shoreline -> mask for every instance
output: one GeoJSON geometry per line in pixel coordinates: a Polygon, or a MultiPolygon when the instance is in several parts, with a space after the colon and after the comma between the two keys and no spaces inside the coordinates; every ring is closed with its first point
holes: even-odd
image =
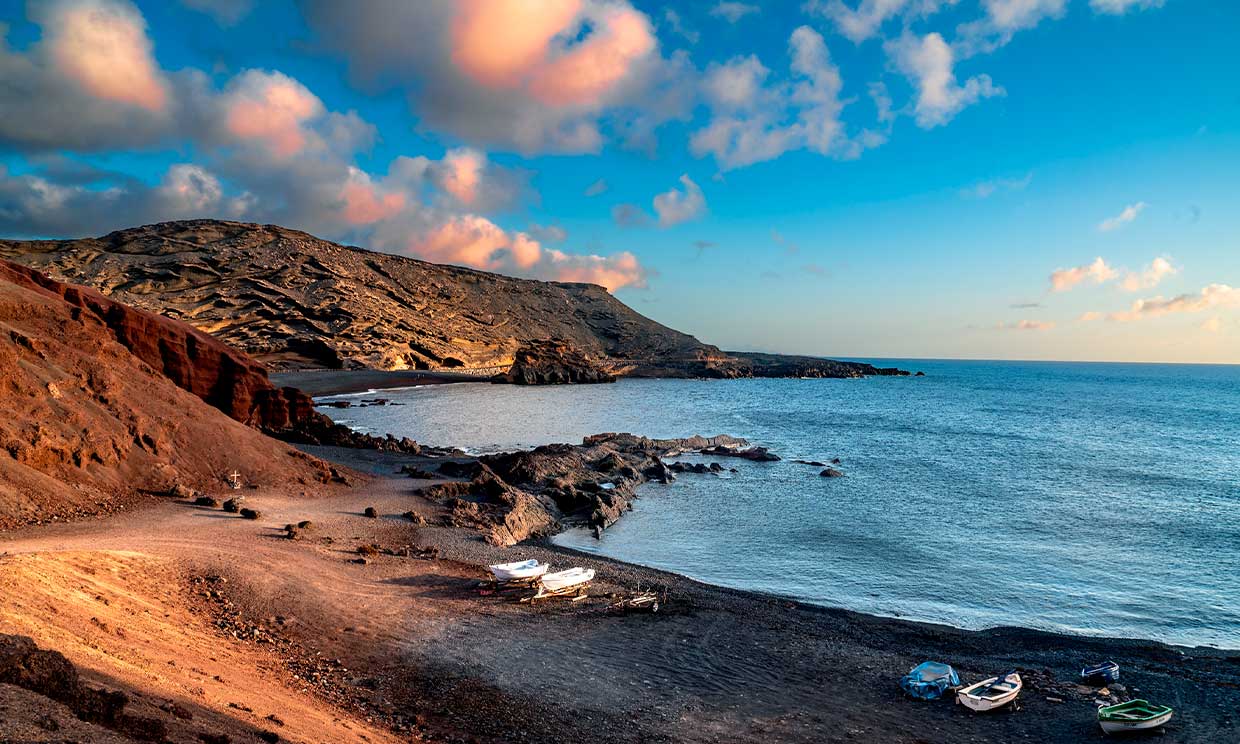
{"type": "MultiPolygon", "coordinates": [[[[436,459],[372,451],[303,447],[310,454],[342,464],[358,474],[353,485],[310,489],[262,488],[246,498],[263,516],[253,521],[167,499],[104,520],[33,528],[0,536],[0,550],[19,566],[71,559],[86,569],[121,552],[170,561],[192,575],[222,576],[205,628],[231,653],[265,654],[286,673],[282,688],[329,716],[346,709],[406,736],[413,729],[430,741],[597,742],[815,742],[837,740],[899,742],[1013,741],[1106,741],[1094,720],[1094,688],[1077,688],[1075,674],[1083,662],[1109,658],[1121,663],[1127,690],[1176,707],[1176,718],[1160,742],[1226,741],[1234,738],[1240,695],[1240,655],[1209,648],[1183,650],[1156,642],[1074,636],[1019,628],[974,631],[814,605],[762,593],[707,584],[669,572],[576,551],[541,539],[505,548],[485,543],[473,529],[436,526],[446,509],[413,493],[432,482],[396,474],[402,464],[429,468],[436,459]],[[969,681],[1017,667],[1027,679],[1019,712],[1011,715],[972,716],[949,700],[930,703],[905,700],[895,682],[900,675],[927,658],[949,662],[969,681]],[[534,557],[560,568],[579,565],[599,572],[588,601],[527,605],[477,593],[487,564],[534,557]],[[642,589],[663,590],[667,598],[659,614],[617,615],[606,611],[613,597],[642,589]],[[412,554],[379,553],[359,565],[356,548],[371,542],[385,549],[411,545],[412,554]],[[316,526],[296,541],[283,538],[281,524],[310,518],[316,526]],[[401,515],[411,510],[428,522],[421,527],[401,515]],[[361,514],[373,505],[377,518],[361,514]]],[[[141,675],[125,681],[89,645],[142,650],[144,637],[102,635],[89,621],[103,611],[90,593],[61,606],[35,629],[50,646],[67,614],[81,614],[83,646],[60,649],[113,687],[156,684],[141,675]]],[[[305,730],[312,713],[273,710],[258,691],[202,701],[243,720],[243,708],[272,713],[305,730]]],[[[193,676],[197,657],[173,656],[176,666],[154,659],[168,674],[193,676]]],[[[247,671],[239,667],[223,676],[254,688],[247,671]]],[[[0,598],[0,625],[6,604],[22,609],[20,594],[0,598]]],[[[140,573],[119,575],[109,586],[140,581],[140,573]]],[[[166,688],[140,688],[150,697],[167,697],[166,688]]],[[[33,631],[10,622],[4,632],[33,631]]]]}

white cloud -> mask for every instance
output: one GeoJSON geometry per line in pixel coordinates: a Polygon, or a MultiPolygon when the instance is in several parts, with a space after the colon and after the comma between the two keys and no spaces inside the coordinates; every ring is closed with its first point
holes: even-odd
{"type": "Polygon", "coordinates": [[[1090,0],[1090,7],[1097,13],[1116,15],[1122,15],[1130,10],[1137,9],[1141,10],[1162,7],[1165,0],[1090,0]]]}
{"type": "Polygon", "coordinates": [[[855,43],[859,43],[876,36],[884,23],[891,19],[902,16],[909,18],[926,18],[947,6],[955,5],[959,0],[860,0],[853,8],[842,0],[809,0],[804,5],[806,12],[819,15],[832,21],[839,33],[855,43]]]}
{"type": "Polygon", "coordinates": [[[1134,292],[1155,287],[1164,279],[1178,273],[1179,269],[1172,265],[1169,260],[1163,257],[1156,257],[1147,268],[1139,272],[1127,271],[1121,282],[1121,287],[1127,291],[1134,292]]]}
{"type": "Polygon", "coordinates": [[[991,78],[984,74],[969,78],[963,85],[958,83],[954,71],[954,52],[939,33],[930,33],[922,37],[906,33],[899,38],[886,43],[885,48],[894,65],[914,83],[918,90],[915,108],[917,125],[927,129],[946,124],[961,110],[983,98],[1005,95],[1005,91],[992,83],[991,78]]]}
{"type": "Polygon", "coordinates": [[[591,197],[603,194],[609,190],[609,185],[606,180],[600,178],[592,183],[584,190],[583,194],[588,197],[591,197]]]}
{"type": "Polygon", "coordinates": [[[713,113],[707,125],[693,133],[690,139],[690,149],[697,156],[712,155],[723,170],[729,170],[776,158],[788,151],[803,149],[839,158],[857,157],[864,148],[880,145],[883,138],[864,131],[854,139],[848,138],[840,118],[844,104],[840,99],[842,81],[839,70],[832,62],[822,36],[807,26],[800,26],[789,37],[790,73],[788,81],[770,81],[768,69],[755,57],[744,57],[710,68],[704,80],[704,96],[713,113]]]}
{"type": "Polygon", "coordinates": [[[988,53],[1008,43],[1017,32],[1035,27],[1045,18],[1059,18],[1064,14],[1067,0],[981,0],[986,13],[981,19],[960,25],[957,29],[955,46],[965,58],[980,53],[988,53]]]}
{"type": "Polygon", "coordinates": [[[1092,263],[1068,269],[1059,269],[1053,272],[1050,276],[1051,291],[1056,292],[1066,291],[1084,282],[1088,281],[1094,284],[1101,284],[1118,277],[1118,272],[1106,263],[1103,258],[1097,257],[1092,263]]]}
{"type": "Polygon", "coordinates": [[[731,1],[718,2],[710,9],[710,15],[721,18],[731,23],[735,24],[747,15],[760,13],[760,7],[754,4],[731,1]]]}
{"type": "Polygon", "coordinates": [[[1031,172],[1020,178],[997,178],[980,182],[961,190],[961,194],[968,198],[985,199],[999,192],[1022,191],[1029,186],[1033,178],[1033,173],[1031,172]]]}
{"type": "Polygon", "coordinates": [[[679,190],[674,188],[655,196],[653,200],[653,206],[661,227],[669,227],[699,218],[706,212],[706,200],[700,187],[685,174],[678,179],[685,189],[679,190]]]}
{"type": "Polygon", "coordinates": [[[1097,227],[1098,231],[1107,232],[1112,231],[1133,221],[1148,205],[1143,201],[1125,206],[1118,215],[1106,219],[1099,223],[1097,227]]]}

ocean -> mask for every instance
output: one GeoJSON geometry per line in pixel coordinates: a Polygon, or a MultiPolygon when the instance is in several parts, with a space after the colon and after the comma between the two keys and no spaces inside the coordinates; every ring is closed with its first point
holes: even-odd
{"type": "Polygon", "coordinates": [[[406,406],[331,410],[332,417],[355,428],[484,452],[579,440],[588,434],[623,430],[655,437],[731,434],[771,448],[784,459],[774,463],[720,461],[740,472],[717,475],[682,474],[672,485],[645,485],[634,509],[599,538],[574,530],[555,538],[563,546],[684,574],[705,582],[778,594],[812,603],[967,628],[1019,626],[1071,633],[1161,640],[1177,644],[1240,648],[1240,366],[917,360],[863,360],[925,372],[927,376],[846,380],[622,380],[614,385],[526,387],[474,384],[418,387],[377,393],[406,406]],[[821,478],[818,469],[791,460],[829,461],[838,457],[845,478],[821,478]]]}

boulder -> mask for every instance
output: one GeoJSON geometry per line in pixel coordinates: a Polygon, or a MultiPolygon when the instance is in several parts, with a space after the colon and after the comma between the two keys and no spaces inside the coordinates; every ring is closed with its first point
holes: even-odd
{"type": "Polygon", "coordinates": [[[705,448],[699,451],[703,454],[718,456],[734,457],[759,462],[780,461],[779,457],[764,447],[758,446],[742,449],[719,445],[705,448]]]}
{"type": "Polygon", "coordinates": [[[243,497],[235,497],[227,500],[223,503],[222,507],[225,512],[232,513],[237,513],[241,511],[241,502],[243,501],[243,497]]]}
{"type": "Polygon", "coordinates": [[[243,518],[251,520],[257,520],[261,518],[261,512],[248,508],[241,508],[239,512],[240,516],[243,518]]]}
{"type": "Polygon", "coordinates": [[[219,508],[221,504],[220,504],[219,500],[213,497],[203,495],[205,496],[200,496],[194,500],[194,505],[203,507],[214,508],[219,508]]]}
{"type": "Polygon", "coordinates": [[[821,470],[820,476],[833,478],[838,477],[843,477],[844,473],[836,468],[828,467],[822,471],[821,470]]]}
{"type": "Polygon", "coordinates": [[[371,506],[370,507],[366,507],[363,513],[365,517],[373,519],[377,519],[379,515],[375,507],[371,506]]]}

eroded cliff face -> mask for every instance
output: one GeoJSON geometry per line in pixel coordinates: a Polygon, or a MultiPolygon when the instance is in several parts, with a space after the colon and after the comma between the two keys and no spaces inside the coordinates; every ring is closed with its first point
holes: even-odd
{"type": "Polygon", "coordinates": [[[122,303],[185,321],[276,369],[322,368],[419,369],[473,372],[488,377],[513,371],[512,381],[598,381],[611,376],[693,377],[741,377],[809,372],[798,376],[855,376],[875,373],[869,365],[806,359],[794,365],[772,364],[768,358],[726,352],[640,315],[597,285],[526,280],[334,244],[301,232],[271,225],[198,220],[157,224],[115,232],[100,238],[52,241],[0,241],[0,256],[35,268],[60,280],[87,285],[122,303]],[[556,343],[561,364],[546,354],[535,360],[529,352],[556,343]]]}
{"type": "Polygon", "coordinates": [[[143,490],[159,491],[178,485],[201,489],[220,489],[227,473],[237,469],[248,484],[324,483],[335,475],[330,467],[260,433],[242,421],[273,424],[297,417],[301,403],[290,404],[290,395],[271,387],[261,369],[222,344],[180,323],[125,307],[88,289],[64,285],[19,266],[0,261],[0,456],[0,530],[26,522],[62,519],[119,508],[143,490]]]}

